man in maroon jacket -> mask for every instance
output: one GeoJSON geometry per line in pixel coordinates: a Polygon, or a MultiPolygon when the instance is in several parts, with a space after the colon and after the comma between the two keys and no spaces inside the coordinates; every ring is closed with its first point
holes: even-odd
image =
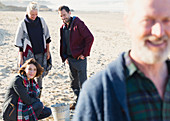
{"type": "Polygon", "coordinates": [[[60,6],[58,10],[60,16],[64,23],[60,29],[60,55],[62,59],[62,61],[67,63],[69,64],[71,84],[71,88],[72,88],[74,92],[77,97],[76,101],[70,107],[70,109],[75,109],[75,107],[79,94],[82,85],[87,78],[87,70],[86,72],[87,66],[87,61],[86,57],[90,55],[90,52],[92,44],[94,40],[94,38],[92,34],[84,23],[85,22],[81,21],[78,17],[71,17],[71,12],[68,6],[60,6]]]}

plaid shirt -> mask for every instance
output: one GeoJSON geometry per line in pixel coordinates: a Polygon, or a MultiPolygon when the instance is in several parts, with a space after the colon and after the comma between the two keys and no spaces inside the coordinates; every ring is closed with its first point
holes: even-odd
{"type": "MultiPolygon", "coordinates": [[[[135,65],[131,60],[128,54],[130,53],[126,53],[124,57],[125,57],[126,65],[127,69],[126,70],[126,74],[127,98],[130,115],[132,121],[170,121],[170,77],[168,77],[168,81],[165,89],[164,98],[163,100],[161,99],[155,86],[150,79],[145,76],[135,65]]],[[[170,64],[167,60],[168,70],[170,69],[170,64]]]]}

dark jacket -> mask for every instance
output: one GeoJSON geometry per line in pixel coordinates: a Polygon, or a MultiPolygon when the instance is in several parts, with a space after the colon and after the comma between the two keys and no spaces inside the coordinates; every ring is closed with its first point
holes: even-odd
{"type": "Polygon", "coordinates": [[[24,19],[26,26],[28,34],[29,37],[32,45],[32,47],[34,54],[37,54],[44,53],[44,47],[43,34],[43,30],[40,18],[38,17],[36,17],[36,19],[34,21],[29,18],[27,14],[25,19],[24,19]]]}
{"type": "MultiPolygon", "coordinates": [[[[94,40],[94,38],[92,34],[84,23],[85,22],[81,21],[78,17],[73,17],[73,20],[71,25],[70,40],[70,46],[71,52],[73,57],[76,58],[82,54],[84,57],[85,55],[85,57],[90,55],[90,52],[92,44],[94,40]]],[[[65,45],[63,43],[63,31],[64,23],[60,29],[60,55],[62,59],[63,63],[67,58],[67,57],[65,53],[66,51],[66,47],[64,47],[65,45]]]]}
{"type": "Polygon", "coordinates": [[[29,105],[37,101],[39,101],[39,99],[30,97],[27,92],[26,88],[23,83],[23,80],[18,74],[11,82],[9,86],[5,95],[5,100],[3,106],[3,118],[4,118],[8,117],[5,112],[6,112],[7,108],[10,104],[11,102],[15,107],[17,109],[18,98],[20,97],[23,102],[28,105],[29,105]]]}
{"type": "Polygon", "coordinates": [[[125,65],[124,54],[122,54],[118,59],[110,64],[106,69],[90,79],[83,84],[83,87],[81,92],[80,95],[73,120],[74,121],[131,121],[128,109],[126,96],[125,79],[125,65]]]}

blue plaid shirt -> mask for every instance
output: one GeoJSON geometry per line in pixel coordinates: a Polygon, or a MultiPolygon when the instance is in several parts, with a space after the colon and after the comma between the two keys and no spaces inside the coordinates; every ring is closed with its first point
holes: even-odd
{"type": "MultiPolygon", "coordinates": [[[[130,114],[131,120],[134,121],[170,121],[170,77],[168,77],[167,85],[166,86],[164,95],[164,99],[162,100],[155,86],[150,79],[145,76],[135,65],[131,60],[127,52],[124,56],[126,62],[125,63],[127,68],[126,72],[127,76],[126,74],[127,80],[126,78],[127,94],[128,106],[130,114]]],[[[167,61],[168,69],[169,70],[170,70],[170,66],[168,62],[167,61]]]]}

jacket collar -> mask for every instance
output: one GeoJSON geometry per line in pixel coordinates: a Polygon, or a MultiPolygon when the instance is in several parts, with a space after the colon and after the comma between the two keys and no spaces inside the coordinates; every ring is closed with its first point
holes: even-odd
{"type": "Polygon", "coordinates": [[[38,22],[39,18],[38,15],[35,20],[31,20],[28,16],[27,14],[24,20],[28,23],[34,25],[36,25],[39,21],[38,22]]]}
{"type": "MultiPolygon", "coordinates": [[[[73,27],[73,25],[75,21],[74,20],[78,17],[75,16],[71,17],[71,18],[69,26],[70,31],[73,27]]],[[[63,29],[67,27],[67,26],[64,22],[62,29],[63,27],[63,29]]]]}
{"type": "Polygon", "coordinates": [[[111,62],[109,69],[107,70],[109,75],[109,77],[112,82],[113,89],[119,102],[127,117],[128,121],[132,120],[130,118],[128,107],[127,104],[126,90],[126,86],[125,81],[126,80],[125,73],[125,68],[126,68],[125,64],[124,55],[126,53],[121,54],[112,64],[111,62]]]}

